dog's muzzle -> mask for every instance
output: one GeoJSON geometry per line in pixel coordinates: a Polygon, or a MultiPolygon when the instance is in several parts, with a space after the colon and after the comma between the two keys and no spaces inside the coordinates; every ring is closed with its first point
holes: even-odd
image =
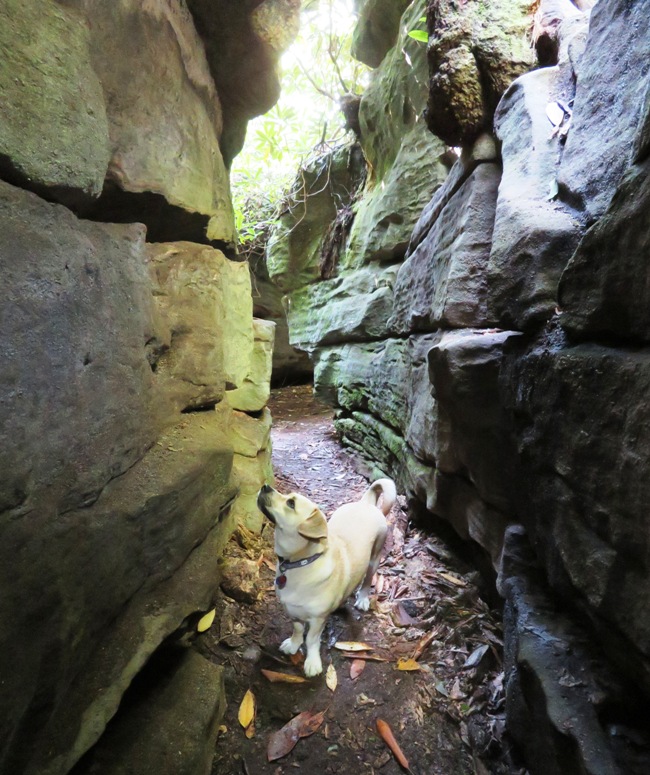
{"type": "Polygon", "coordinates": [[[274,491],[268,484],[264,484],[258,493],[257,502],[258,507],[260,510],[274,525],[276,521],[274,517],[267,507],[266,501],[267,495],[274,491]]]}

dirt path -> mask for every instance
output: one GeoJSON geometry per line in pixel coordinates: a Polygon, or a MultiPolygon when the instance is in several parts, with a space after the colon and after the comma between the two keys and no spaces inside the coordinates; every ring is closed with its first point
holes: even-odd
{"type": "MultiPolygon", "coordinates": [[[[377,574],[374,607],[363,615],[351,607],[334,615],[324,635],[322,649],[324,668],[333,665],[338,685],[332,692],[323,677],[296,684],[272,683],[262,674],[262,669],[302,676],[301,668],[279,652],[278,645],[290,632],[290,621],[275,598],[271,525],[259,537],[239,532],[230,544],[230,556],[248,559],[247,567],[260,568],[254,587],[260,598],[251,604],[223,597],[221,620],[199,641],[202,652],[226,668],[226,687],[229,705],[217,746],[213,775],[285,774],[294,772],[397,775],[403,771],[377,732],[377,718],[388,722],[415,775],[458,775],[520,772],[505,763],[503,744],[503,680],[499,621],[479,597],[469,572],[442,543],[410,525],[402,505],[393,509],[385,557],[377,574]],[[325,714],[317,732],[300,740],[289,754],[271,763],[266,759],[270,737],[299,713],[306,711],[325,714]],[[256,699],[256,720],[247,735],[238,722],[238,709],[248,689],[256,699]],[[372,647],[373,660],[355,661],[333,645],[341,641],[363,641],[372,647]],[[356,678],[350,673],[362,669],[356,678]]],[[[318,503],[326,513],[363,492],[368,483],[354,471],[350,460],[336,441],[329,410],[315,402],[308,386],[278,390],[272,396],[274,460],[277,488],[285,492],[296,489],[318,503]]]]}

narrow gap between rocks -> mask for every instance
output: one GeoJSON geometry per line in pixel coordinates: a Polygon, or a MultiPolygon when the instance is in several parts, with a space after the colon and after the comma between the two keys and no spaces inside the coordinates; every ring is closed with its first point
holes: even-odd
{"type": "MultiPolygon", "coordinates": [[[[289,772],[398,774],[403,771],[377,732],[376,719],[387,721],[408,761],[413,774],[515,773],[522,771],[512,762],[505,732],[501,624],[498,612],[490,609],[480,594],[480,577],[442,541],[427,533],[413,521],[402,496],[389,516],[389,534],[374,585],[371,611],[362,614],[350,605],[330,617],[321,646],[324,675],[304,681],[301,653],[292,658],[279,652],[279,643],[290,634],[291,623],[274,592],[275,561],[272,526],[267,521],[260,536],[239,527],[226,549],[216,624],[196,643],[204,656],[225,667],[226,692],[229,702],[217,744],[212,774],[272,772],[276,775],[289,772]],[[296,715],[306,711],[325,715],[316,733],[299,741],[289,754],[270,764],[266,753],[273,735],[296,715]],[[249,689],[255,699],[256,711],[254,723],[245,732],[238,719],[241,704],[249,689]],[[371,650],[350,653],[335,646],[341,642],[365,643],[371,650]],[[289,674],[299,683],[272,682],[262,671],[289,674]],[[333,670],[337,686],[332,690],[333,670]]],[[[310,384],[275,390],[269,403],[274,417],[272,436],[276,487],[282,492],[298,491],[318,503],[328,516],[342,503],[359,498],[369,483],[355,471],[353,461],[339,443],[331,419],[331,410],[314,398],[310,384]]]]}

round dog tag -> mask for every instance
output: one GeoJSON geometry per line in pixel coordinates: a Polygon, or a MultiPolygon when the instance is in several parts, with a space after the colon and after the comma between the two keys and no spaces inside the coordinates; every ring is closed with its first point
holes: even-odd
{"type": "Polygon", "coordinates": [[[279,589],[283,589],[284,588],[286,584],[287,578],[285,574],[283,574],[275,578],[275,583],[279,589]]]}

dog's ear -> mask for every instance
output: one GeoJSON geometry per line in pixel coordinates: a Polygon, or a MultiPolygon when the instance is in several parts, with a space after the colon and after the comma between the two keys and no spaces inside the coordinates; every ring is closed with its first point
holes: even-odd
{"type": "Polygon", "coordinates": [[[327,522],[322,512],[318,509],[314,509],[308,518],[299,524],[297,528],[299,534],[304,537],[311,540],[318,540],[327,538],[327,522]]]}

